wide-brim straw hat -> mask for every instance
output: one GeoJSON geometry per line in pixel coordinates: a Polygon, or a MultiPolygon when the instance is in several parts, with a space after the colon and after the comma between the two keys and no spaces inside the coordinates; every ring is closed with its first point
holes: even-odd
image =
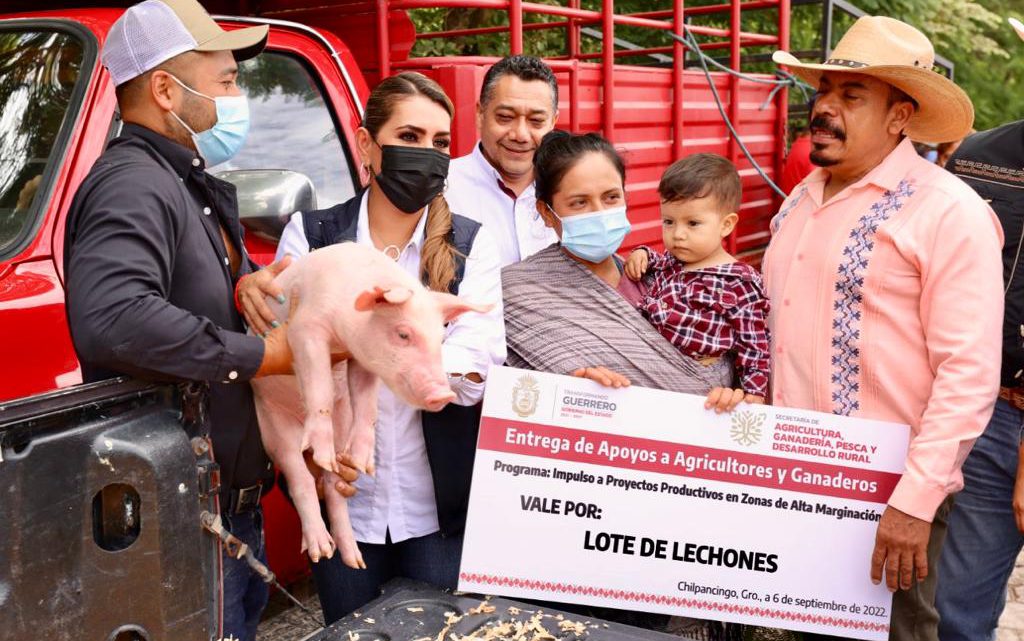
{"type": "Polygon", "coordinates": [[[879,16],[865,16],[858,19],[838,43],[830,58],[821,64],[805,64],[788,52],[775,51],[772,61],[790,68],[793,74],[816,87],[825,72],[859,73],[879,79],[903,91],[917,102],[918,107],[909,122],[905,132],[912,140],[941,142],[960,140],[970,132],[974,119],[974,108],[968,95],[949,79],[934,70],[934,48],[926,36],[913,26],[891,18],[879,16]]]}

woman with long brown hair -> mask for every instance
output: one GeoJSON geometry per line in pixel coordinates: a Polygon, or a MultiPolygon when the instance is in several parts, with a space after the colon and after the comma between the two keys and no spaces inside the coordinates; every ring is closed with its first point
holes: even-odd
{"type": "Polygon", "coordinates": [[[329,209],[294,214],[279,241],[278,260],[287,255],[296,257],[338,241],[370,244],[422,279],[427,288],[459,294],[475,302],[496,304],[491,313],[464,315],[447,326],[441,357],[457,399],[439,413],[422,412],[403,403],[382,386],[379,393],[374,476],[361,475],[355,484],[357,492],[349,501],[349,513],[366,569],[346,567],[337,553],[312,565],[327,624],[375,598],[381,585],[392,577],[403,576],[451,588],[456,585],[484,378],[490,365],[505,362],[499,263],[495,242],[479,224],[451,212],[443,194],[448,167],[453,105],[438,84],[419,73],[407,72],[385,79],[372,91],[356,139],[362,167],[369,179],[365,190],[350,200],[329,209]]]}

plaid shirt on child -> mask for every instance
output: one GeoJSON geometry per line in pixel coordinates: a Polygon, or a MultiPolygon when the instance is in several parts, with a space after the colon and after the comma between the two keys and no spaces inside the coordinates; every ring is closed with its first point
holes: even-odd
{"type": "Polygon", "coordinates": [[[644,246],[649,256],[649,268],[644,280],[649,289],[637,306],[657,330],[683,353],[695,359],[720,356],[731,351],[735,353],[735,365],[744,391],[749,394],[766,397],[770,365],[767,320],[769,304],[760,275],[752,266],[739,262],[686,271],[683,263],[667,252],[662,255],[644,246]]]}

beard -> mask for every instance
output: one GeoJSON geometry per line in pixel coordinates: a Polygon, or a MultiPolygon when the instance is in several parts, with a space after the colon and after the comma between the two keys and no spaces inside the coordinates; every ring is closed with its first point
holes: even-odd
{"type": "MultiPolygon", "coordinates": [[[[188,92],[184,92],[184,99],[180,110],[176,112],[179,118],[183,121],[198,134],[213,127],[216,123],[217,119],[215,106],[211,113],[206,99],[195,96],[188,92]]],[[[173,132],[173,139],[180,144],[194,151],[196,147],[191,134],[169,114],[166,115],[171,126],[170,131],[173,132]]]]}
{"type": "Polygon", "coordinates": [[[838,159],[825,156],[822,150],[815,149],[811,151],[809,158],[812,164],[816,166],[825,168],[833,166],[840,162],[838,159]]]}
{"type": "MultiPolygon", "coordinates": [[[[837,125],[831,122],[823,116],[819,115],[813,118],[809,124],[812,135],[815,130],[824,131],[831,134],[837,142],[845,142],[847,138],[845,131],[837,125]]],[[[841,160],[824,155],[825,145],[820,145],[812,143],[813,148],[810,154],[809,158],[812,164],[821,167],[829,167],[838,164],[841,160]]]]}

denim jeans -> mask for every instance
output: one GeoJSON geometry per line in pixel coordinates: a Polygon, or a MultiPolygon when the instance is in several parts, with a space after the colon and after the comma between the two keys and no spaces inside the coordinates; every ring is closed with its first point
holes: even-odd
{"type": "MultiPolygon", "coordinates": [[[[257,626],[269,596],[269,588],[243,559],[234,559],[222,552],[223,564],[223,638],[233,637],[241,641],[255,641],[257,626]]],[[[223,526],[236,537],[249,546],[260,561],[266,564],[266,551],[264,546],[263,519],[262,509],[258,508],[250,512],[240,514],[222,515],[223,526]]]]}
{"type": "Polygon", "coordinates": [[[1024,540],[1016,525],[1012,504],[1013,492],[1018,461],[1018,451],[1024,414],[999,398],[992,418],[962,467],[966,486],[956,497],[950,519],[947,542],[940,560],[937,604],[940,615],[939,637],[941,641],[982,641],[994,639],[998,621],[1005,604],[1007,583],[1024,540]]]}
{"type": "Polygon", "coordinates": [[[404,577],[452,589],[456,589],[462,548],[462,535],[444,536],[436,532],[429,535],[406,540],[398,543],[370,544],[362,542],[358,544],[367,568],[363,570],[355,570],[344,565],[338,553],[311,565],[327,626],[379,596],[381,587],[392,578],[404,577]]]}

